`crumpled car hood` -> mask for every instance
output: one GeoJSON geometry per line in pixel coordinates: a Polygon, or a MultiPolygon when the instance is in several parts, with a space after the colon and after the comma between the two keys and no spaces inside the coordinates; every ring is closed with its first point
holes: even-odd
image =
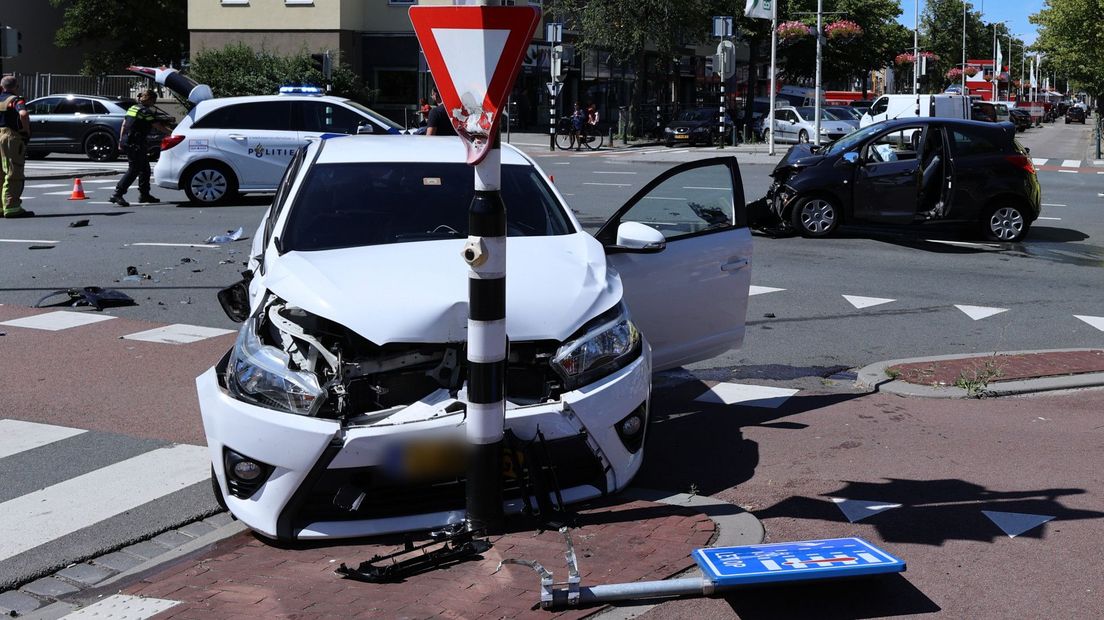
{"type": "Polygon", "coordinates": [[[814,165],[824,160],[824,155],[812,153],[813,145],[809,144],[797,144],[790,148],[772,171],[771,174],[772,177],[778,173],[785,170],[797,168],[802,168],[814,165]]]}
{"type": "MultiPolygon", "coordinates": [[[[290,252],[280,257],[270,256],[264,286],[290,304],[343,325],[378,345],[396,342],[457,342],[466,340],[469,268],[460,256],[466,239],[380,245],[314,252],[290,252]]],[[[507,244],[507,334],[512,341],[549,339],[564,340],[591,318],[616,304],[622,297],[621,281],[607,266],[602,246],[590,234],[582,233],[545,237],[511,237],[507,244]]]]}

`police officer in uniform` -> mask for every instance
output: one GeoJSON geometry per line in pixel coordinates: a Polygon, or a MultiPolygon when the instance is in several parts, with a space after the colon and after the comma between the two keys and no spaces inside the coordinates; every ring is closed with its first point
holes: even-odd
{"type": "Polygon", "coordinates": [[[119,147],[125,152],[128,162],[128,169],[116,186],[114,195],[109,198],[110,202],[121,207],[131,206],[123,196],[133,181],[137,178],[140,193],[139,203],[156,203],[161,201],[150,194],[150,181],[151,171],[149,163],[147,137],[152,127],[163,133],[171,132],[162,122],[157,120],[152,106],[156,99],[156,93],[152,90],[146,90],[139,95],[137,104],[128,109],[120,134],[119,147]]]}
{"type": "Polygon", "coordinates": [[[24,166],[27,148],[26,144],[30,136],[30,123],[24,100],[18,93],[19,85],[15,76],[4,76],[0,81],[0,167],[3,173],[2,189],[0,189],[1,210],[4,218],[21,218],[34,216],[34,212],[22,209],[21,198],[25,180],[24,166]]]}

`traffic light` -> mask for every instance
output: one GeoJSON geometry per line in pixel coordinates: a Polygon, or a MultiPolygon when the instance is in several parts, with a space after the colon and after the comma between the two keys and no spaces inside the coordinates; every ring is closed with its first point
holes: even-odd
{"type": "Polygon", "coordinates": [[[332,61],[329,51],[322,53],[311,54],[311,59],[313,68],[319,71],[326,80],[330,80],[332,75],[332,61]]]}
{"type": "Polygon", "coordinates": [[[22,53],[22,36],[21,32],[9,26],[0,27],[0,58],[11,58],[17,56],[22,53]]]}

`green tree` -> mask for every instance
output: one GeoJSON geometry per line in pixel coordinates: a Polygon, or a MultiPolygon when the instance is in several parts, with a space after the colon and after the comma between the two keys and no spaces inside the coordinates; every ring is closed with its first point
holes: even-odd
{"type": "MultiPolygon", "coordinates": [[[[963,0],[927,0],[921,20],[921,49],[935,52],[941,58],[933,65],[929,64],[929,84],[940,90],[952,82],[945,77],[950,69],[960,66],[962,59],[963,0]]],[[[1015,80],[1019,75],[1024,49],[1023,41],[1014,35],[1009,46],[1008,29],[1004,23],[988,24],[983,21],[981,12],[974,10],[974,4],[966,2],[966,43],[967,59],[992,59],[994,54],[993,39],[995,30],[1002,49],[1003,63],[1009,66],[1011,75],[1015,80]]]]}
{"type": "MultiPolygon", "coordinates": [[[[324,76],[312,65],[310,54],[307,50],[288,56],[282,56],[264,50],[256,51],[244,44],[238,42],[219,49],[203,49],[194,55],[189,70],[189,76],[197,82],[209,85],[217,97],[275,94],[280,86],[289,84],[320,85],[324,84],[324,76]]],[[[333,93],[342,96],[368,103],[373,93],[365,89],[359,77],[345,64],[335,63],[332,74],[333,93]]]]}
{"type": "Polygon", "coordinates": [[[1033,47],[1046,54],[1045,63],[1070,81],[1072,86],[1086,91],[1099,100],[1104,98],[1104,56],[1100,55],[1104,47],[1104,22],[1100,19],[1104,12],[1104,0],[1049,0],[1040,12],[1031,16],[1030,21],[1039,26],[1038,37],[1033,47]]]}
{"type": "Polygon", "coordinates": [[[86,44],[89,50],[84,55],[83,72],[90,75],[106,73],[119,73],[131,64],[152,66],[178,64],[183,57],[188,41],[187,18],[187,0],[50,0],[51,5],[64,11],[62,24],[55,34],[55,43],[62,48],[86,44]]]}

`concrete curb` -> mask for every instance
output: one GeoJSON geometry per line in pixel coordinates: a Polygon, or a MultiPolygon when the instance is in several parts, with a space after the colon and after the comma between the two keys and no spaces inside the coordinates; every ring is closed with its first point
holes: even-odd
{"type": "MultiPolygon", "coordinates": [[[[999,355],[1074,352],[1098,350],[1094,348],[1072,348],[1064,349],[1001,352],[976,354],[961,354],[901,359],[873,363],[860,369],[855,383],[859,387],[905,396],[963,399],[971,397],[966,389],[953,386],[935,386],[915,384],[893,379],[886,374],[886,369],[899,364],[932,362],[970,358],[983,358],[999,355]]],[[[1010,381],[999,381],[988,384],[981,394],[988,397],[1008,396],[1059,390],[1099,387],[1104,386],[1104,373],[1086,373],[1079,374],[1010,381]]]]}

